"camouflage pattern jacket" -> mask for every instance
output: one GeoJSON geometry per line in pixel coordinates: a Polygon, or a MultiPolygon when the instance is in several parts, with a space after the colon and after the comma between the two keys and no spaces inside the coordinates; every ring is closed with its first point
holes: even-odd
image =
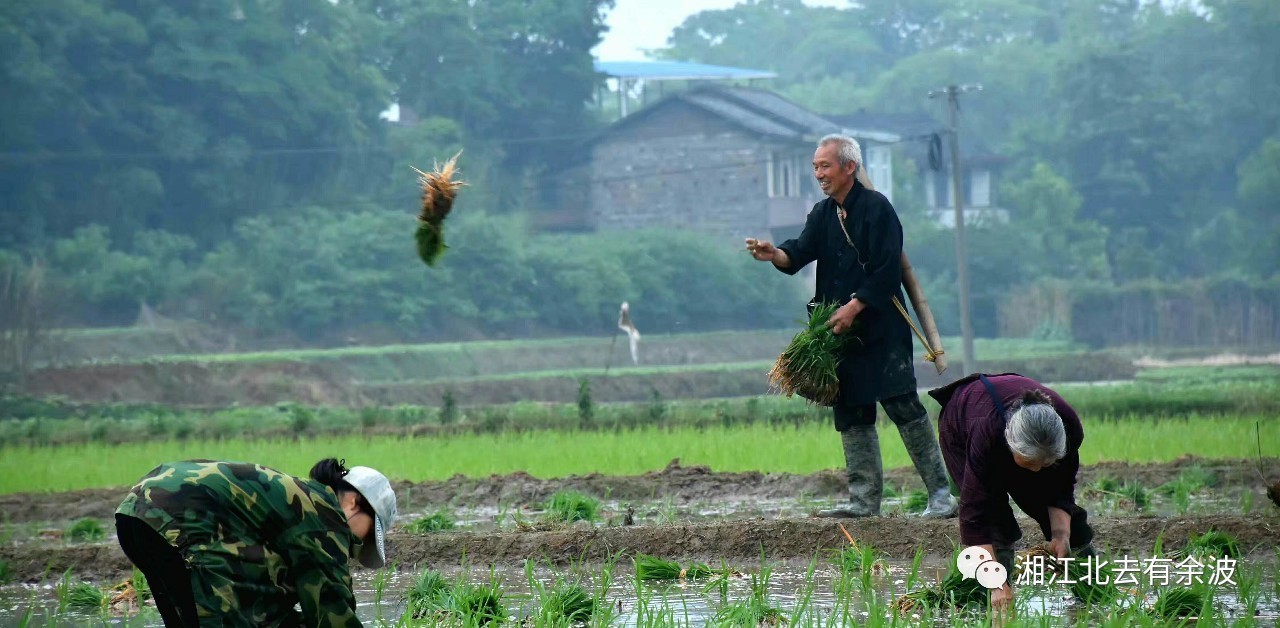
{"type": "Polygon", "coordinates": [[[190,569],[193,592],[203,626],[359,626],[348,561],[358,549],[334,490],[324,485],[254,464],[195,460],[163,464],[150,472],[131,491],[115,512],[143,520],[179,550],[190,569]],[[293,608],[300,604],[301,614],[293,608]]]}

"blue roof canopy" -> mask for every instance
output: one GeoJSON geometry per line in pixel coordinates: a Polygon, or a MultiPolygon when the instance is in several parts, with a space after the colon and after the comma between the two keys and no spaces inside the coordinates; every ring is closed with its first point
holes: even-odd
{"type": "Polygon", "coordinates": [[[677,80],[750,79],[776,78],[777,74],[768,71],[672,61],[594,61],[595,70],[610,77],[624,79],[641,79],[651,81],[677,80]]]}

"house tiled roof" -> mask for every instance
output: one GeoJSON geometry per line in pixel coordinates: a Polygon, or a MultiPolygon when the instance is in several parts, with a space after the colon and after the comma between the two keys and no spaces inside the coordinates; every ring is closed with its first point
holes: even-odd
{"type": "Polygon", "coordinates": [[[632,124],[644,119],[648,114],[674,102],[684,102],[713,114],[748,131],[782,139],[808,141],[816,139],[825,134],[839,132],[840,126],[771,91],[746,87],[714,85],[696,88],[674,94],[669,97],[617,122],[615,126],[632,124]]]}

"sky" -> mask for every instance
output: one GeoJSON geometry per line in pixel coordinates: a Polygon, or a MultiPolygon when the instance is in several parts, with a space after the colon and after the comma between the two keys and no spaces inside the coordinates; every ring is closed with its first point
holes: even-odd
{"type": "MultiPolygon", "coordinates": [[[[726,9],[738,4],[740,0],[616,0],[614,7],[606,17],[609,28],[602,41],[593,51],[597,59],[604,61],[627,61],[648,59],[644,50],[664,47],[671,32],[689,16],[705,10],[726,9]]],[[[847,0],[805,0],[805,5],[847,7],[847,0]]]]}

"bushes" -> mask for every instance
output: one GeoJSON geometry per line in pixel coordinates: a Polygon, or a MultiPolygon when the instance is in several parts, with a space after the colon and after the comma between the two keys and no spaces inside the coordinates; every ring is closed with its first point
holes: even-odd
{"type": "Polygon", "coordinates": [[[693,233],[648,231],[575,235],[531,235],[522,217],[510,214],[460,213],[450,225],[450,252],[438,268],[426,270],[413,254],[412,216],[367,207],[335,212],[312,208],[279,216],[246,218],[237,224],[234,236],[200,257],[192,252],[190,241],[159,232],[141,233],[128,253],[110,247],[109,233],[96,226],[51,245],[50,277],[69,291],[70,307],[83,322],[105,320],[126,323],[136,312],[138,294],[171,318],[183,316],[239,326],[266,335],[294,334],[306,339],[343,340],[356,330],[425,339],[540,333],[600,334],[612,332],[619,302],[632,301],[642,329],[679,332],[785,325],[795,318],[804,299],[802,283],[754,263],[724,241],[693,233]]]}

